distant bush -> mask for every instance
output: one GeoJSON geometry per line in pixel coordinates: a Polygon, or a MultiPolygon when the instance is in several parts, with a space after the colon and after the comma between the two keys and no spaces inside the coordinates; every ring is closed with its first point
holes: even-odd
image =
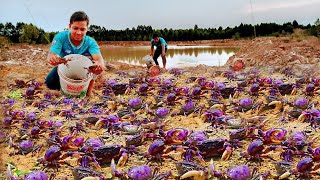
{"type": "Polygon", "coordinates": [[[9,42],[8,38],[1,36],[0,37],[0,48],[4,48],[9,46],[10,44],[10,40],[9,42]]]}
{"type": "Polygon", "coordinates": [[[35,26],[31,24],[25,24],[27,25],[23,25],[22,30],[22,34],[19,38],[19,42],[23,43],[36,44],[36,42],[40,36],[40,33],[36,26],[35,26]]]}
{"type": "Polygon", "coordinates": [[[280,33],[278,32],[274,32],[276,33],[272,33],[272,36],[279,37],[280,37],[280,33]]]}
{"type": "Polygon", "coordinates": [[[240,38],[240,33],[237,32],[231,37],[235,40],[239,40],[240,38]]]}

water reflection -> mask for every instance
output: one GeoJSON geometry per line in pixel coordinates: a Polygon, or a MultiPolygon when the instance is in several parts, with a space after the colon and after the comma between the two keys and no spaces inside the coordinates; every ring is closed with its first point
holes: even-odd
{"type": "MultiPolygon", "coordinates": [[[[236,48],[220,48],[209,46],[169,46],[169,49],[167,53],[167,68],[180,67],[192,66],[196,66],[200,64],[204,64],[210,66],[220,66],[224,65],[231,55],[235,55],[233,54],[239,50],[236,48]]],[[[138,46],[136,47],[115,47],[101,48],[101,51],[104,58],[109,61],[117,61],[135,65],[145,65],[145,63],[142,59],[144,56],[150,53],[150,46],[138,46]]],[[[160,56],[158,60],[162,67],[162,61],[160,56]]]]}

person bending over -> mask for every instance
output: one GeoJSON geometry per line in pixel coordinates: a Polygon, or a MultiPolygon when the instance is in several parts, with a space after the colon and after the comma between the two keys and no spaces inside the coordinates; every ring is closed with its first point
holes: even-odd
{"type": "Polygon", "coordinates": [[[157,34],[153,34],[153,39],[151,41],[151,51],[150,56],[152,56],[155,63],[155,64],[159,66],[159,64],[157,60],[160,55],[161,55],[163,64],[163,68],[165,71],[166,67],[166,54],[168,45],[167,44],[165,40],[157,34]],[[155,52],[154,50],[154,46],[156,46],[155,52]]]}

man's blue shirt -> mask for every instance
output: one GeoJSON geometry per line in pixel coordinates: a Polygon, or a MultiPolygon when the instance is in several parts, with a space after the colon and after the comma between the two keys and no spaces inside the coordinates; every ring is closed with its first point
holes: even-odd
{"type": "Polygon", "coordinates": [[[57,34],[54,38],[51,45],[50,52],[57,54],[61,57],[63,57],[70,54],[80,54],[86,56],[90,56],[93,54],[100,54],[99,46],[98,45],[96,41],[92,38],[86,35],[84,37],[81,42],[79,46],[74,46],[70,39],[70,32],[68,31],[62,31],[57,34]]]}
{"type": "Polygon", "coordinates": [[[167,44],[165,40],[161,37],[159,37],[159,39],[158,43],[155,43],[154,39],[151,40],[151,46],[156,46],[156,48],[161,48],[162,44],[163,46],[164,44],[166,49],[168,45],[167,44]]]}

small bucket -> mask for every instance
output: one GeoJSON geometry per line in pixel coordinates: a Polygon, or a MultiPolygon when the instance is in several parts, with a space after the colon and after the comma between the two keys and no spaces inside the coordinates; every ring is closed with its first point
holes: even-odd
{"type": "Polygon", "coordinates": [[[93,65],[92,61],[88,58],[82,55],[76,54],[71,54],[66,56],[63,58],[70,59],[72,61],[68,61],[67,65],[63,64],[58,65],[58,73],[60,82],[61,90],[63,94],[71,97],[84,97],[86,94],[89,84],[93,77],[91,72],[89,74],[87,69],[84,69],[92,65],[93,65]]]}
{"type": "Polygon", "coordinates": [[[152,56],[148,55],[145,56],[141,59],[144,61],[148,68],[151,68],[149,67],[153,66],[153,64],[154,60],[153,60],[152,56]]]}

